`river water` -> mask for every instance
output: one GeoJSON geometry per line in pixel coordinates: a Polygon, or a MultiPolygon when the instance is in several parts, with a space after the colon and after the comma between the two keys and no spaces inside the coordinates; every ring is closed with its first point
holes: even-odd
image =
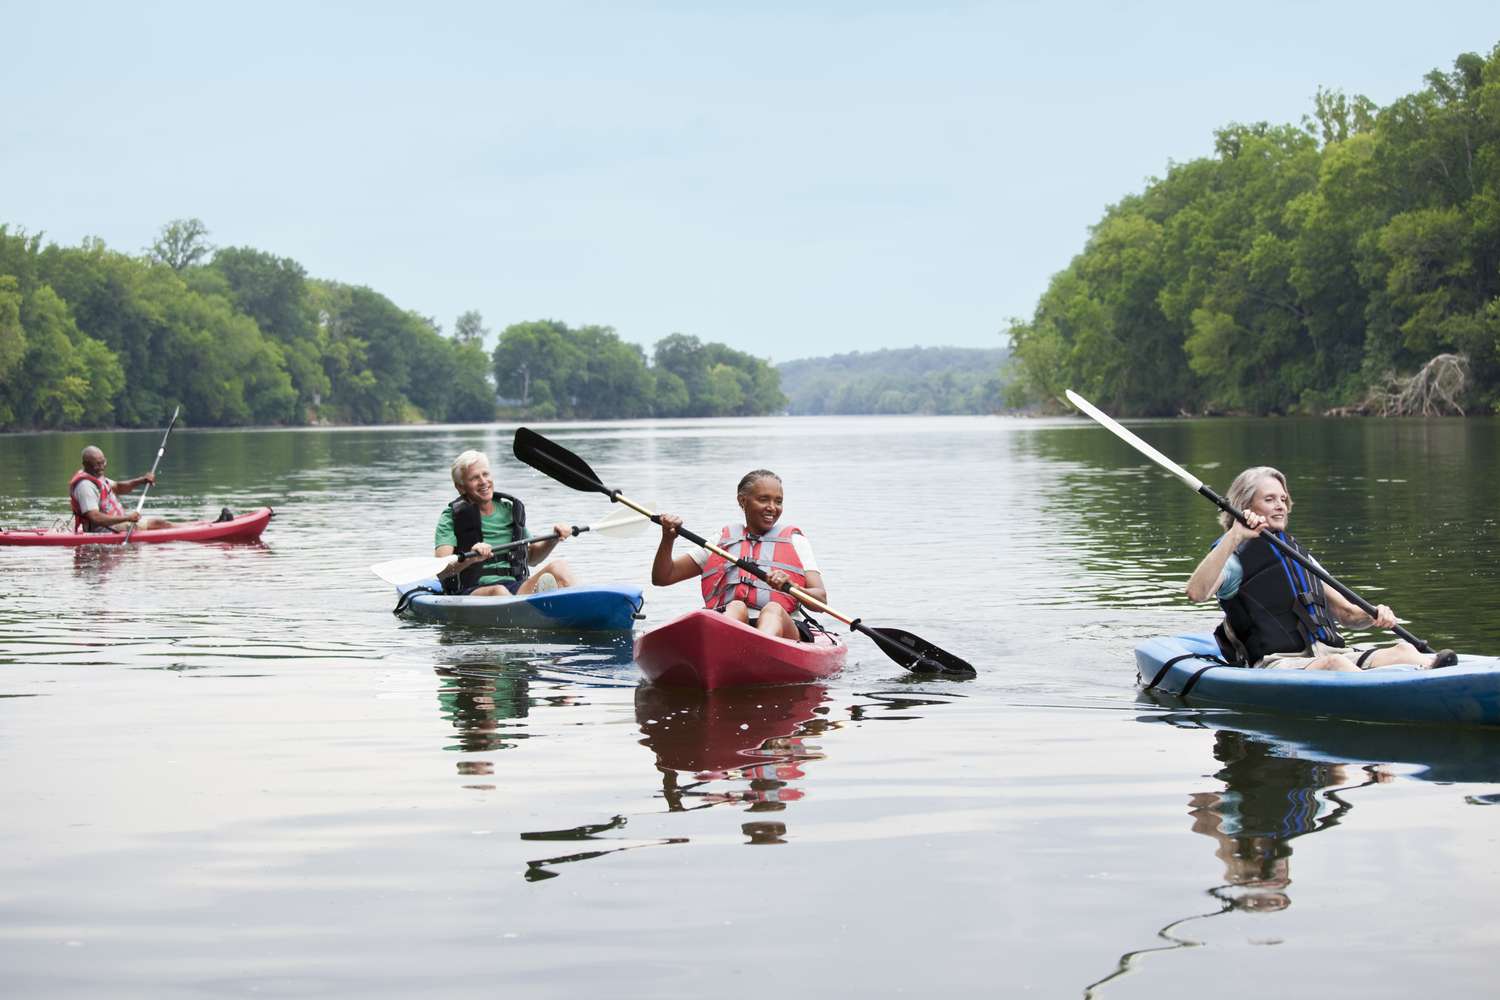
{"type": "MultiPolygon", "coordinates": [[[[1095,426],[1078,420],[803,418],[544,426],[611,485],[710,534],[734,515],[733,486],[747,468],[769,465],[785,479],[787,516],[814,540],[835,609],[912,631],[977,665],[973,682],[912,678],[857,636],[846,672],[824,684],[697,696],[639,687],[627,645],[559,643],[401,622],[370,563],[430,552],[432,524],[450,494],[447,463],[467,446],[490,452],[500,487],[525,497],[533,524],[596,522],[611,512],[605,498],[564,489],[513,461],[508,426],[173,433],[148,508],[183,520],[269,504],[278,511],[261,544],[136,546],[106,551],[0,549],[0,995],[62,997],[315,996],[742,997],[831,995],[1348,997],[1487,996],[1500,929],[1500,738],[1483,733],[1161,709],[1137,695],[1132,647],[1146,636],[1211,626],[1215,616],[1180,597],[1184,579],[1215,534],[1212,507],[1095,426]]],[[[1420,637],[1467,651],[1499,651],[1500,438],[1494,421],[1223,420],[1136,423],[1136,431],[1222,491],[1240,466],[1271,462],[1292,477],[1293,529],[1345,583],[1401,613],[1420,637]]],[[[48,524],[65,514],[64,486],[85,443],[102,445],[121,479],[150,467],[155,432],[0,436],[0,525],[48,524]]],[[[584,535],[561,549],[589,580],[644,582],[656,539],[653,532],[625,540],[584,535]]],[[[692,583],[647,591],[647,628],[696,605],[692,583]]]]}

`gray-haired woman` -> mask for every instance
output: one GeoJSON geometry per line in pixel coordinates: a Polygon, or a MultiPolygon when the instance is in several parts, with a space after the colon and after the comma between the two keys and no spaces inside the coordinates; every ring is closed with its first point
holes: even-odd
{"type": "Polygon", "coordinates": [[[1389,606],[1379,604],[1373,617],[1322,583],[1319,578],[1264,539],[1268,531],[1311,561],[1313,557],[1287,531],[1292,502],[1286,477],[1271,466],[1248,468],[1236,477],[1225,499],[1245,514],[1248,527],[1221,512],[1220,523],[1227,529],[1200,563],[1187,583],[1186,594],[1195,602],[1217,599],[1226,616],[1214,633],[1225,659],[1253,667],[1345,671],[1400,664],[1429,668],[1451,666],[1457,659],[1451,649],[1424,655],[1408,642],[1358,651],[1347,645],[1337,626],[1390,629],[1399,621],[1389,606]]]}

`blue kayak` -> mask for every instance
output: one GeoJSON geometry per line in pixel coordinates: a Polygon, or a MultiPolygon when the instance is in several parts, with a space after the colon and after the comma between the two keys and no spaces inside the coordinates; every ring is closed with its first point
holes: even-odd
{"type": "Polygon", "coordinates": [[[1286,715],[1317,716],[1362,721],[1500,726],[1500,657],[1460,656],[1457,665],[1432,671],[1396,665],[1357,672],[1308,671],[1221,665],[1211,633],[1155,638],[1135,647],[1138,675],[1147,693],[1165,704],[1218,705],[1286,715]]]}
{"type": "Polygon", "coordinates": [[[456,596],[429,592],[439,589],[436,579],[399,586],[396,591],[404,598],[411,591],[411,600],[404,602],[403,615],[420,620],[476,627],[547,631],[590,632],[631,632],[640,615],[644,594],[640,586],[626,584],[560,588],[524,596],[456,596]]]}

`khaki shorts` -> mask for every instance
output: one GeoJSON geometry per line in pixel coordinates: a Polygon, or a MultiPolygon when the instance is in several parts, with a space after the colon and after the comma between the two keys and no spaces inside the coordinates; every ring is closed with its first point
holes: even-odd
{"type": "Polygon", "coordinates": [[[1255,668],[1305,669],[1314,661],[1328,655],[1340,655],[1354,662],[1364,650],[1351,646],[1337,647],[1314,640],[1311,650],[1288,653],[1271,653],[1255,664],[1255,668]]]}

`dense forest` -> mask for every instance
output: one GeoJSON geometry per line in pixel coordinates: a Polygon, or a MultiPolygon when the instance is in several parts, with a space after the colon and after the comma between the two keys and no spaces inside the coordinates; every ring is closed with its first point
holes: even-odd
{"type": "Polygon", "coordinates": [[[972,349],[945,347],[915,348],[850,353],[778,364],[782,388],[789,400],[788,409],[791,414],[982,414],[995,412],[1003,406],[1003,368],[1010,353],[1005,349],[972,349]]]}
{"type": "Polygon", "coordinates": [[[557,322],[522,323],[505,329],[493,354],[485,356],[483,318],[474,310],[459,316],[451,337],[431,318],[403,309],[371,289],[311,278],[296,261],[244,247],[212,248],[201,220],[169,222],[148,252],[138,256],[112,251],[96,240],[66,248],[0,225],[0,430],[112,426],[156,426],[180,403],[189,422],[203,426],[492,421],[497,415],[496,386],[512,400],[507,412],[539,419],[764,414],[785,407],[775,372],[764,360],[677,333],[658,341],[651,367],[639,347],[622,342],[608,326],[571,329],[557,322]]]}
{"type": "Polygon", "coordinates": [[[775,370],[766,361],[716,343],[704,343],[694,336],[672,334],[655,343],[651,365],[640,346],[622,341],[610,327],[588,326],[572,329],[556,320],[515,324],[503,331],[493,355],[495,379],[510,412],[532,419],[604,419],[608,418],[749,416],[780,412],[787,405],[775,370]]]}
{"type": "Polygon", "coordinates": [[[1029,321],[1011,323],[1016,376],[1012,401],[1051,404],[1071,386],[1106,408],[1123,414],[1350,412],[1493,412],[1500,408],[1500,57],[1499,45],[1487,56],[1462,54],[1451,72],[1432,71],[1421,89],[1381,109],[1365,98],[1321,89],[1302,125],[1230,124],[1215,133],[1215,155],[1170,166],[1165,175],[1107,210],[1079,255],[1052,280],[1029,321]]]}
{"type": "Polygon", "coordinates": [[[168,225],[148,254],[132,257],[90,239],[77,248],[43,245],[42,237],[0,229],[0,429],[157,425],[180,403],[187,421],[199,425],[297,424],[322,420],[353,423],[490,420],[494,415],[494,395],[482,346],[476,340],[443,336],[434,321],[401,309],[373,290],[311,279],[295,261],[248,248],[209,249],[201,222],[186,219],[168,225]]]}

